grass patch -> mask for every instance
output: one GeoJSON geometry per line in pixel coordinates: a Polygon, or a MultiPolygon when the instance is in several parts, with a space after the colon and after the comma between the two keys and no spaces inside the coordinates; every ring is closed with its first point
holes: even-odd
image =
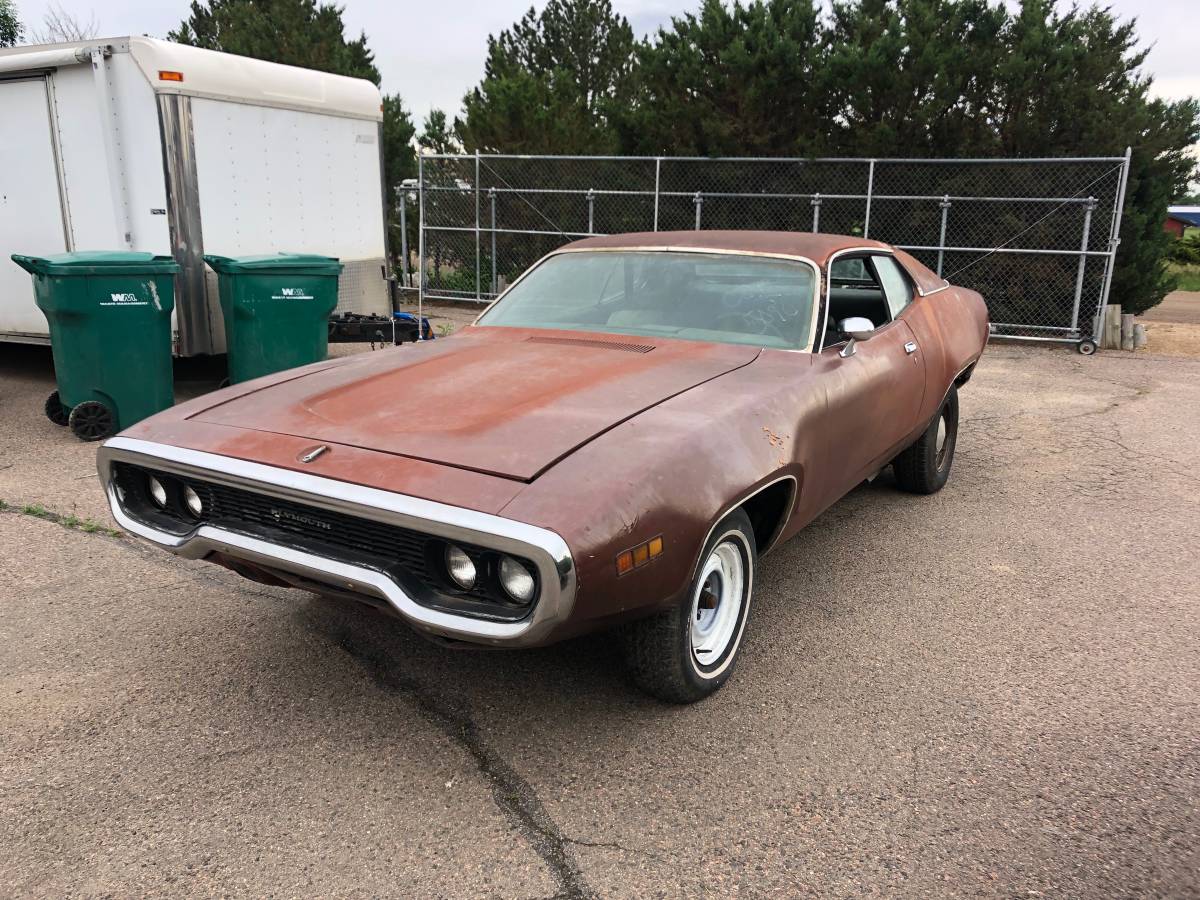
{"type": "Polygon", "coordinates": [[[1200,266],[1193,266],[1177,264],[1171,264],[1170,269],[1171,273],[1175,276],[1178,281],[1177,289],[1187,291],[1200,292],[1200,266]]]}
{"type": "Polygon", "coordinates": [[[0,498],[0,511],[16,511],[22,514],[52,522],[68,529],[79,530],[89,534],[101,534],[118,538],[123,537],[123,532],[89,519],[82,519],[73,514],[63,515],[54,512],[39,504],[26,504],[16,508],[0,498]]]}

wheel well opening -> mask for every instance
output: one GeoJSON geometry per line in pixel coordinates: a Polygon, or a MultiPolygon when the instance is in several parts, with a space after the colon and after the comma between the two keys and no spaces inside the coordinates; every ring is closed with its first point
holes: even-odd
{"type": "Polygon", "coordinates": [[[789,477],[769,486],[748,499],[742,506],[750,519],[758,552],[765,550],[775,538],[790,512],[795,486],[795,482],[789,477]]]}

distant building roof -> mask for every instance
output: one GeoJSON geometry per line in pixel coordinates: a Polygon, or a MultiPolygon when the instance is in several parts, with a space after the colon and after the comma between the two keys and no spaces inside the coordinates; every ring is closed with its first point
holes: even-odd
{"type": "Polygon", "coordinates": [[[1185,223],[1192,226],[1200,227],[1200,206],[1173,206],[1168,208],[1168,217],[1185,223]]]}

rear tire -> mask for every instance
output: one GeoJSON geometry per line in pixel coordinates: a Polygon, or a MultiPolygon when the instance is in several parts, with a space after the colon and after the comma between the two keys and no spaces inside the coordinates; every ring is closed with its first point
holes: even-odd
{"type": "Polygon", "coordinates": [[[64,406],[61,400],[59,392],[56,390],[49,395],[46,400],[44,406],[45,415],[53,424],[64,427],[68,425],[69,421],[70,410],[64,406]]]}
{"type": "Polygon", "coordinates": [[[72,408],[69,418],[69,424],[72,432],[82,441],[90,442],[107,438],[116,432],[115,419],[112,412],[105,404],[98,401],[86,401],[72,408]]]}
{"type": "Polygon", "coordinates": [[[627,666],[635,683],[645,692],[665,702],[684,704],[695,702],[714,693],[728,679],[737,660],[750,610],[756,557],[754,533],[748,515],[739,508],[720,522],[704,547],[698,571],[678,605],[626,627],[623,636],[627,666]]]}
{"type": "Polygon", "coordinates": [[[948,479],[956,445],[959,411],[956,387],[951,387],[938,413],[915,443],[896,457],[892,464],[898,486],[905,491],[920,494],[932,494],[941,489],[948,479]]]}

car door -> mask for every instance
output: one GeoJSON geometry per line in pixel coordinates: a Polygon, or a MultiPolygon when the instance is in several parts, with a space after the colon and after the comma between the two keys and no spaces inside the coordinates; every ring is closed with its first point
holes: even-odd
{"type": "MultiPolygon", "coordinates": [[[[830,503],[891,460],[906,444],[919,420],[925,389],[924,363],[914,333],[901,315],[907,303],[900,285],[887,286],[892,274],[882,266],[875,272],[888,302],[890,320],[876,328],[868,340],[855,341],[851,353],[844,355],[846,341],[823,348],[814,358],[817,380],[825,386],[826,408],[823,447],[826,458],[824,487],[829,493],[830,503]]],[[[868,263],[874,264],[874,257],[867,256],[868,263]]]]}

